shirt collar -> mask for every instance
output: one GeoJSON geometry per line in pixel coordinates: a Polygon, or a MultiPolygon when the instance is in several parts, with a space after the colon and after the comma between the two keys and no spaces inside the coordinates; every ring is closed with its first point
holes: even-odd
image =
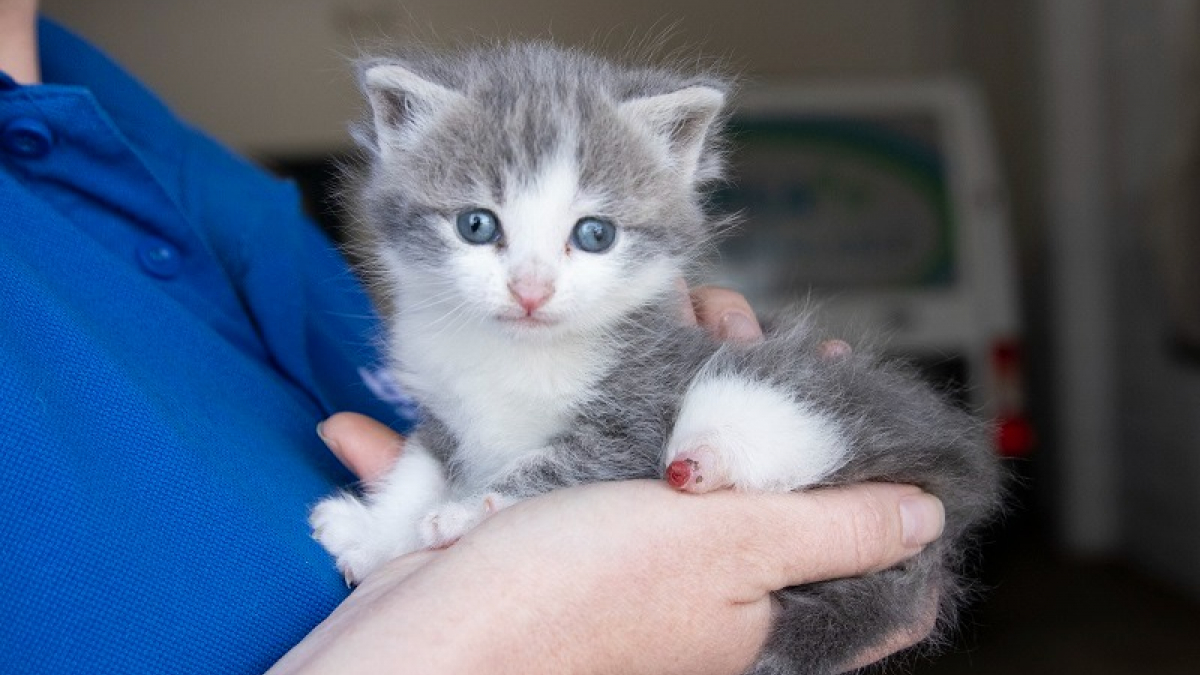
{"type": "Polygon", "coordinates": [[[111,114],[119,124],[128,116],[134,123],[161,126],[175,124],[174,116],[160,100],[99,49],[52,20],[42,17],[38,25],[39,53],[43,82],[49,84],[85,86],[96,99],[100,106],[111,114]]]}
{"type": "Polygon", "coordinates": [[[184,156],[191,130],[178,119],[162,101],[99,49],[52,20],[41,17],[38,26],[40,57],[43,83],[48,86],[74,88],[90,97],[120,133],[177,206],[184,203],[181,178],[184,156]]]}

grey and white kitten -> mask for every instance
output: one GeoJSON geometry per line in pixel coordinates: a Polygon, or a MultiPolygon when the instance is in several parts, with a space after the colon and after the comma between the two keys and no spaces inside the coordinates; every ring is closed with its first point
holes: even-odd
{"type": "Polygon", "coordinates": [[[956,570],[966,533],[994,510],[999,472],[982,426],[906,372],[842,342],[821,340],[804,316],[789,318],[757,344],[723,344],[680,320],[678,282],[707,251],[724,223],[705,214],[703,186],[722,175],[718,130],[728,86],[720,78],[659,68],[631,68],[544,44],[515,44],[449,54],[421,54],[365,60],[360,75],[374,116],[360,137],[371,158],[355,201],[372,243],[369,278],[388,299],[386,320],[395,375],[420,403],[424,417],[393,469],[361,497],[345,493],[324,500],[311,513],[316,536],[352,582],[393,557],[421,548],[450,544],[497,509],[556,488],[597,481],[664,477],[678,489],[694,492],[722,489],[786,491],[869,479],[917,484],[941,498],[947,511],[945,534],[913,560],[874,575],[782,590],[775,630],[753,673],[828,673],[907,626],[926,619],[935,596],[945,620],[961,596],[956,570]]]}

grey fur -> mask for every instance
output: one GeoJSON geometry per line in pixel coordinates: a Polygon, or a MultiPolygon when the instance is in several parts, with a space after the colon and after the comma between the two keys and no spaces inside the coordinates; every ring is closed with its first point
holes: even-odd
{"type": "MultiPolygon", "coordinates": [[[[853,448],[847,462],[824,482],[830,484],[875,480],[914,483],[940,497],[946,508],[946,534],[911,562],[871,576],[786,589],[777,595],[782,610],[755,674],[829,673],[898,630],[918,622],[936,591],[943,625],[949,625],[963,594],[957,572],[968,533],[997,509],[1000,475],[983,425],[945,400],[909,373],[862,350],[839,359],[820,356],[820,337],[805,316],[786,318],[761,343],[750,346],[719,344],[700,329],[677,325],[672,297],[662,292],[650,305],[634,308],[618,326],[594,339],[621,354],[589,399],[563,403],[575,412],[569,431],[552,440],[551,451],[525,463],[487,488],[511,496],[528,497],[561,487],[596,481],[661,477],[662,454],[686,388],[698,372],[736,372],[782,386],[798,400],[838,420],[853,448]]],[[[542,44],[517,44],[447,55],[422,53],[367,59],[362,69],[394,63],[464,96],[463,102],[411,136],[397,136],[400,150],[387,156],[375,131],[367,128],[358,134],[372,160],[355,198],[376,254],[388,251],[407,265],[434,274],[446,253],[426,231],[437,219],[471,206],[477,193],[499,195],[532,173],[564,142],[572,142],[586,188],[609,195],[611,215],[638,238],[639,254],[624,264],[637,265],[653,258],[671,258],[683,271],[694,267],[726,224],[705,214],[703,186],[721,175],[720,136],[701,124],[701,152],[695,173],[687,182],[655,165],[643,141],[617,122],[614,109],[620,102],[698,85],[728,89],[722,78],[661,68],[626,68],[580,53],[542,44]]],[[[416,435],[446,465],[452,483],[459,474],[456,431],[430,412],[416,435]]],[[[420,102],[375,97],[384,124],[404,125],[421,118],[420,102]]],[[[385,296],[392,280],[379,276],[384,264],[366,271],[385,296]]],[[[685,125],[669,133],[698,133],[685,125]]]]}

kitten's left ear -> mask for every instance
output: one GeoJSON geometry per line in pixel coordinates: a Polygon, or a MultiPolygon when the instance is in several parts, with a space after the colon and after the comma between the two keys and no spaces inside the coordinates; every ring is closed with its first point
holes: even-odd
{"type": "Polygon", "coordinates": [[[703,182],[718,177],[719,167],[715,158],[706,158],[710,129],[725,104],[725,92],[717,87],[705,85],[695,85],[669,93],[630,99],[620,104],[619,113],[627,120],[646,129],[663,144],[671,161],[690,182],[703,182]]]}
{"type": "Polygon", "coordinates": [[[422,75],[400,63],[371,64],[362,74],[363,84],[371,105],[374,124],[374,137],[378,152],[386,159],[391,153],[408,149],[427,125],[452,108],[463,103],[465,97],[453,90],[422,75]]]}

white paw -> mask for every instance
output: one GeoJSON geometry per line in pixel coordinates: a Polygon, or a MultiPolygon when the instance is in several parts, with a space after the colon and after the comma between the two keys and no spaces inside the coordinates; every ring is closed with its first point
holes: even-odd
{"type": "Polygon", "coordinates": [[[707,375],[702,373],[686,393],[674,428],[664,453],[664,476],[673,487],[687,492],[705,492],[726,487],[757,491],[789,491],[818,483],[841,465],[848,450],[846,441],[836,421],[799,402],[785,389],[737,374],[707,375]]]}
{"type": "Polygon", "coordinates": [[[316,505],[310,515],[309,522],[313,530],[313,537],[335,558],[336,564],[349,585],[357,584],[372,571],[395,556],[391,546],[386,545],[386,540],[380,537],[376,519],[368,507],[356,497],[348,494],[339,494],[325,499],[316,505]]]}
{"type": "Polygon", "coordinates": [[[418,533],[422,544],[428,548],[444,548],[450,546],[485,519],[499,510],[513,504],[515,500],[497,493],[488,493],[461,501],[444,503],[430,511],[421,521],[418,527],[418,533]]]}
{"type": "Polygon", "coordinates": [[[711,438],[692,438],[687,442],[674,443],[667,457],[664,477],[672,487],[685,492],[703,493],[731,486],[733,482],[720,449],[719,439],[711,438]]]}

